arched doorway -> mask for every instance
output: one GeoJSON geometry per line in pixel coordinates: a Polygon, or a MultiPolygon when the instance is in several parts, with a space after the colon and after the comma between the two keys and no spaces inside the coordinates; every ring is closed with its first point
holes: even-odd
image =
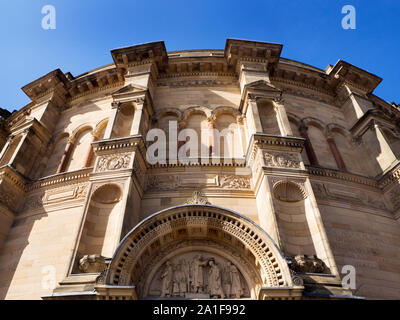
{"type": "Polygon", "coordinates": [[[246,298],[257,299],[264,298],[266,290],[273,288],[275,293],[279,288],[288,296],[288,290],[294,286],[286,260],[271,238],[257,225],[249,219],[233,211],[211,205],[190,204],[173,207],[156,213],[144,220],[126,235],[117,249],[106,271],[102,276],[100,286],[108,287],[105,295],[112,296],[112,288],[132,288],[135,292],[133,296],[139,298],[184,298],[188,299],[199,298],[246,298]]]}

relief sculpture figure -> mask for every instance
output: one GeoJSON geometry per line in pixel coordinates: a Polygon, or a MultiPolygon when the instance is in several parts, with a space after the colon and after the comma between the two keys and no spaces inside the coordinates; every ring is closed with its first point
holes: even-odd
{"type": "Polygon", "coordinates": [[[164,271],[161,275],[162,284],[161,293],[161,297],[169,297],[171,296],[173,281],[173,269],[171,264],[170,261],[167,261],[165,265],[165,267],[164,271]]]}

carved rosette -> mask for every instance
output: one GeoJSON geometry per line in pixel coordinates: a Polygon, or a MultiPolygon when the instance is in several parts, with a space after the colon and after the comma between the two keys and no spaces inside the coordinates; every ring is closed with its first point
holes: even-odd
{"type": "Polygon", "coordinates": [[[123,153],[121,154],[117,154],[105,155],[101,156],[98,162],[97,169],[96,171],[99,172],[111,171],[116,170],[125,169],[129,168],[131,160],[131,154],[129,153],[123,153]]]}

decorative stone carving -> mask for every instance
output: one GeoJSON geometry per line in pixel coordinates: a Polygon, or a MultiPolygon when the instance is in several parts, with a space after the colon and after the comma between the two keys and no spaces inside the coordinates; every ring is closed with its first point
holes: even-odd
{"type": "Polygon", "coordinates": [[[208,262],[209,270],[209,292],[211,297],[214,298],[219,298],[224,299],[225,297],[222,286],[222,280],[221,271],[219,267],[215,264],[215,260],[211,258],[208,262]]]}
{"type": "Polygon", "coordinates": [[[294,169],[300,168],[300,162],[298,159],[297,155],[289,153],[275,152],[270,151],[264,153],[264,157],[266,165],[267,166],[271,167],[292,168],[296,168],[294,169]]]}
{"type": "Polygon", "coordinates": [[[175,190],[178,188],[189,188],[191,189],[200,185],[204,188],[212,188],[235,189],[242,190],[251,188],[250,180],[250,176],[230,175],[224,175],[220,176],[213,174],[200,174],[196,175],[148,175],[146,183],[146,190],[153,191],[166,191],[175,190]]]}
{"type": "Polygon", "coordinates": [[[249,177],[245,177],[233,175],[224,175],[226,176],[219,177],[219,186],[223,188],[230,189],[250,189],[251,185],[250,184],[250,179],[249,177]]]}
{"type": "Polygon", "coordinates": [[[120,187],[114,184],[104,184],[106,185],[96,186],[94,189],[91,199],[96,202],[106,204],[111,204],[120,201],[122,194],[120,187]]]}
{"type": "Polygon", "coordinates": [[[313,182],[312,184],[314,192],[317,198],[322,199],[328,199],[348,202],[350,203],[363,205],[365,206],[383,210],[386,210],[386,206],[384,202],[374,197],[370,194],[365,192],[361,192],[352,188],[336,188],[323,183],[319,183],[313,182]]]}
{"type": "Polygon", "coordinates": [[[131,154],[127,153],[123,153],[125,154],[119,154],[105,155],[101,157],[98,163],[97,170],[99,172],[109,171],[114,170],[125,169],[129,167],[131,159],[131,154]]]}
{"type": "Polygon", "coordinates": [[[33,210],[42,206],[43,204],[44,194],[43,192],[39,194],[35,194],[27,198],[24,203],[22,211],[33,210]]]}
{"type": "Polygon", "coordinates": [[[249,290],[245,280],[238,269],[232,262],[218,256],[207,256],[203,259],[204,253],[193,252],[182,256],[175,257],[171,260],[167,260],[156,274],[160,274],[153,279],[150,288],[150,296],[158,295],[163,298],[173,297],[190,298],[221,298],[230,297],[238,299],[249,296],[249,290]]]}
{"type": "Polygon", "coordinates": [[[307,194],[303,186],[302,186],[298,183],[297,183],[290,181],[282,180],[284,181],[279,181],[273,185],[273,193],[276,199],[287,202],[297,202],[303,200],[307,198],[307,194]]]}
{"type": "Polygon", "coordinates": [[[291,267],[290,267],[293,271],[298,272],[320,273],[324,273],[326,270],[326,266],[324,262],[315,255],[297,255],[293,257],[291,267]]]}
{"type": "Polygon", "coordinates": [[[393,205],[395,210],[400,207],[400,188],[394,188],[394,189],[390,191],[389,195],[390,201],[391,201],[393,205]]]}
{"type": "Polygon", "coordinates": [[[291,269],[290,268],[290,272],[292,277],[293,284],[296,286],[303,286],[304,284],[303,277],[302,279],[299,275],[298,276],[296,272],[291,269]]]}
{"type": "Polygon", "coordinates": [[[161,297],[170,297],[172,293],[173,285],[173,268],[169,260],[165,264],[164,271],[160,277],[162,281],[161,293],[161,297]]]}
{"type": "Polygon", "coordinates": [[[185,203],[186,204],[211,204],[207,199],[204,194],[200,191],[195,191],[194,193],[193,191],[192,197],[188,199],[185,203]]]}
{"type": "Polygon", "coordinates": [[[152,176],[148,176],[146,189],[148,190],[161,191],[169,190],[173,190],[179,187],[180,185],[180,181],[179,176],[173,175],[150,175],[152,176]]]}
{"type": "Polygon", "coordinates": [[[87,273],[98,273],[104,271],[107,267],[104,256],[99,255],[96,254],[92,255],[86,255],[82,257],[79,261],[79,268],[82,272],[87,273]]]}

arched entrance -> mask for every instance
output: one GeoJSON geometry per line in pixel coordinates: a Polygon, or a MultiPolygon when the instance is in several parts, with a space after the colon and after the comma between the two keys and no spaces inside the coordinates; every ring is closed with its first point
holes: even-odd
{"type": "Polygon", "coordinates": [[[106,296],[110,294],[110,288],[134,288],[136,298],[243,298],[260,299],[267,288],[290,290],[293,284],[287,263],[282,254],[271,238],[257,225],[249,219],[235,212],[211,205],[190,204],[173,207],[156,213],[144,220],[126,235],[117,249],[102,279],[103,286],[108,287],[106,296]]]}

